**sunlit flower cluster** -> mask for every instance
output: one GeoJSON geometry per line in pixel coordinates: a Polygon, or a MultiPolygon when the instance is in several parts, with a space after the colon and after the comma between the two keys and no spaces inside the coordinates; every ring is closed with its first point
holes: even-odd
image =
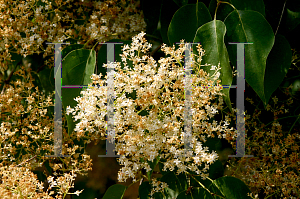
{"type": "MultiPolygon", "coordinates": [[[[133,0],[127,1],[123,0],[85,1],[68,0],[64,1],[60,0],[50,1],[46,0],[16,1],[0,0],[0,56],[1,70],[5,71],[8,67],[4,63],[5,60],[10,60],[10,53],[13,52],[25,56],[35,53],[42,53],[45,59],[48,55],[53,56],[54,49],[54,45],[48,45],[44,42],[65,42],[70,39],[78,43],[83,44],[96,38],[100,42],[104,42],[113,39],[127,39],[137,32],[145,30],[146,26],[140,6],[140,2],[133,0]]],[[[52,67],[53,63],[52,61],[49,67],[52,67]]]]}
{"type": "MultiPolygon", "coordinates": [[[[63,140],[62,153],[70,156],[63,159],[52,157],[45,157],[53,154],[54,150],[54,138],[53,133],[54,129],[53,110],[53,105],[52,94],[46,97],[44,93],[39,90],[39,88],[34,86],[32,76],[29,69],[22,68],[14,73],[16,80],[7,85],[5,90],[0,96],[0,175],[2,179],[7,178],[6,186],[10,186],[12,182],[12,187],[6,190],[3,184],[3,193],[0,193],[1,198],[7,195],[12,196],[10,198],[20,198],[20,194],[24,196],[27,194],[32,194],[27,198],[40,198],[39,192],[29,187],[34,185],[39,182],[33,175],[32,170],[49,165],[53,170],[53,175],[58,178],[57,183],[70,184],[69,181],[63,182],[61,176],[62,172],[73,172],[74,176],[76,174],[86,175],[92,166],[91,160],[89,155],[83,154],[78,145],[74,143],[74,135],[68,135],[66,129],[63,128],[64,139],[63,140]],[[22,184],[25,178],[27,182],[22,184]],[[18,176],[23,179],[14,178],[18,176]],[[24,187],[28,185],[27,189],[22,187],[24,187]],[[17,195],[10,194],[17,193],[17,195]]],[[[65,189],[61,191],[61,195],[67,194],[69,190],[65,189]]],[[[49,171],[44,173],[47,176],[49,176],[49,171]]],[[[65,119],[62,120],[65,124],[65,119]]]]}
{"type": "Polygon", "coordinates": [[[30,169],[26,167],[10,166],[6,166],[4,167],[0,167],[0,176],[1,180],[0,187],[0,194],[1,198],[20,199],[18,198],[39,199],[52,199],[65,198],[65,194],[74,194],[78,196],[83,190],[80,191],[78,190],[73,193],[70,193],[70,188],[74,188],[74,182],[76,175],[74,171],[69,174],[64,172],[64,175],[57,178],[57,180],[52,176],[48,176],[48,183],[49,185],[46,191],[45,190],[44,184],[37,179],[37,175],[33,173],[30,169]],[[54,192],[52,188],[58,188],[58,191],[54,192]],[[57,194],[54,196],[55,192],[57,194]]]}
{"type": "MultiPolygon", "coordinates": [[[[109,63],[103,67],[110,67],[114,65],[115,70],[107,75],[113,74],[115,87],[114,116],[116,148],[117,154],[121,155],[118,162],[123,166],[118,174],[118,180],[122,182],[129,178],[137,180],[138,173],[142,170],[148,171],[152,170],[148,162],[157,159],[164,164],[163,170],[177,171],[177,174],[190,171],[196,173],[204,179],[208,176],[206,172],[209,167],[218,157],[216,152],[209,153],[208,148],[203,146],[206,137],[212,137],[215,131],[219,137],[233,136],[234,130],[228,128],[228,121],[224,122],[208,121],[219,111],[223,102],[219,77],[220,66],[211,67],[216,72],[210,76],[202,70],[200,64],[194,60],[203,56],[204,50],[198,45],[198,55],[192,54],[192,67],[198,69],[197,73],[191,75],[192,88],[191,108],[193,130],[190,141],[191,150],[186,150],[184,146],[185,134],[184,130],[185,90],[184,54],[185,44],[181,43],[179,48],[162,46],[162,50],[167,56],[157,62],[152,57],[145,55],[151,46],[144,37],[143,32],[132,38],[132,44],[123,46],[122,63],[109,63]],[[135,93],[137,97],[127,97],[128,95],[135,93]],[[198,168],[205,165],[203,169],[198,168]]],[[[107,112],[107,94],[108,86],[100,75],[92,75],[93,85],[81,92],[82,96],[75,99],[79,104],[74,108],[68,107],[66,112],[73,115],[74,119],[79,121],[76,125],[77,136],[84,136],[89,135],[106,139],[105,133],[107,126],[105,119],[107,112]]],[[[112,140],[112,134],[108,134],[107,139],[112,140]]]]}
{"type": "Polygon", "coordinates": [[[20,198],[37,199],[43,199],[41,198],[50,199],[55,199],[49,195],[49,193],[43,191],[44,188],[43,183],[39,182],[36,175],[27,168],[23,167],[9,167],[5,166],[7,167],[0,167],[0,175],[1,179],[0,188],[0,194],[1,198],[7,198],[16,199],[20,198]]]}

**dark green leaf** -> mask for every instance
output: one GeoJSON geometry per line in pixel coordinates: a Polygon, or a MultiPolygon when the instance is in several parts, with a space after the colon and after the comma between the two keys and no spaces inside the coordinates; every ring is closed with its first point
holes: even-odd
{"type": "Polygon", "coordinates": [[[175,172],[168,172],[168,173],[163,175],[163,177],[159,180],[168,184],[168,188],[165,189],[165,194],[167,197],[168,198],[176,198],[179,194],[181,192],[186,189],[187,189],[187,183],[186,179],[185,174],[182,173],[178,175],[175,174],[175,172]]]}
{"type": "Polygon", "coordinates": [[[147,172],[147,175],[148,179],[151,179],[151,176],[154,170],[154,169],[158,163],[160,158],[158,156],[151,162],[152,161],[148,161],[149,167],[150,165],[151,170],[147,172]]]}
{"type": "MultiPolygon", "coordinates": [[[[226,37],[228,42],[249,43],[254,43],[245,45],[245,78],[248,83],[254,90],[256,92],[263,102],[265,102],[264,85],[264,80],[266,65],[266,61],[269,54],[273,46],[274,42],[274,34],[270,25],[261,14],[255,11],[250,11],[234,10],[225,20],[227,31],[226,37]]],[[[237,46],[232,44],[227,46],[230,57],[231,63],[236,66],[237,54],[237,46]]]]}
{"type": "Polygon", "coordinates": [[[289,29],[287,30],[292,30],[297,27],[300,23],[300,12],[295,12],[289,9],[287,9],[287,13],[286,13],[287,15],[285,23],[287,28],[289,29]]]}
{"type": "Polygon", "coordinates": [[[83,48],[84,45],[82,44],[71,44],[73,45],[68,45],[61,51],[62,57],[61,55],[62,59],[64,59],[65,56],[72,51],[75,50],[83,48]]]}
{"type": "MultiPolygon", "coordinates": [[[[217,179],[213,181],[213,183],[220,191],[225,197],[225,198],[236,199],[250,199],[251,197],[246,195],[249,193],[251,193],[251,192],[247,186],[240,180],[236,178],[227,176],[226,177],[222,177],[217,179]]],[[[216,188],[214,187],[213,189],[215,190],[216,188]]]]}
{"type": "Polygon", "coordinates": [[[103,198],[101,199],[122,199],[127,188],[126,186],[120,184],[116,184],[111,186],[110,186],[106,192],[103,198]]]}
{"type": "Polygon", "coordinates": [[[19,64],[22,60],[22,56],[16,53],[12,53],[11,51],[10,55],[11,53],[11,57],[12,65],[13,63],[14,67],[18,65],[16,64],[19,64]]]}
{"type": "MultiPolygon", "coordinates": [[[[218,178],[223,177],[224,173],[224,168],[220,160],[216,160],[215,162],[210,165],[208,170],[207,173],[209,174],[209,178],[213,179],[213,180],[218,178]]],[[[212,182],[208,179],[203,180],[201,176],[195,176],[192,178],[191,176],[190,181],[192,186],[199,186],[198,182],[196,181],[197,180],[203,184],[205,187],[209,187],[209,186],[211,183],[212,182]],[[196,179],[195,181],[195,179],[193,178],[197,178],[196,179]]],[[[201,166],[199,170],[204,169],[204,166],[201,166]]],[[[196,174],[195,172],[194,174],[196,174]]]]}
{"type": "MultiPolygon", "coordinates": [[[[148,182],[150,181],[146,181],[142,183],[139,187],[139,195],[140,199],[149,199],[150,197],[150,193],[152,189],[152,187],[150,183],[148,182]]],[[[161,192],[157,192],[155,193],[154,194],[154,198],[157,199],[165,199],[165,198],[161,192]]]]}
{"type": "Polygon", "coordinates": [[[27,68],[31,67],[30,68],[34,71],[37,71],[43,64],[43,56],[40,54],[39,56],[36,52],[35,54],[29,55],[25,57],[22,58],[22,64],[27,68]]]}
{"type": "Polygon", "coordinates": [[[171,45],[178,43],[183,39],[187,42],[193,42],[194,37],[196,32],[199,27],[208,22],[211,21],[211,17],[208,10],[205,5],[201,2],[200,3],[194,4],[189,4],[182,7],[175,13],[172,19],[168,29],[168,38],[171,45]]]}
{"type": "Polygon", "coordinates": [[[149,197],[150,191],[151,193],[151,188],[152,188],[150,184],[149,185],[149,181],[146,181],[142,183],[139,187],[139,195],[140,199],[148,199],[149,197]]]}
{"type": "Polygon", "coordinates": [[[266,72],[264,82],[265,80],[265,94],[266,104],[267,104],[272,94],[279,86],[283,80],[289,69],[291,64],[292,56],[291,48],[288,41],[287,41],[283,35],[277,34],[275,38],[275,43],[267,59],[266,72]]]}
{"type": "MultiPolygon", "coordinates": [[[[227,50],[224,42],[224,38],[226,30],[225,24],[221,21],[217,20],[214,20],[205,24],[198,29],[195,37],[193,43],[200,42],[206,53],[207,54],[203,57],[202,64],[206,64],[205,63],[217,66],[220,62],[221,69],[221,73],[220,77],[222,85],[231,85],[233,77],[232,76],[232,70],[229,62],[229,58],[227,50]]],[[[231,105],[229,93],[229,88],[224,88],[222,92],[225,94],[224,98],[227,105],[231,110],[231,105]]],[[[207,67],[203,67],[203,71],[204,70],[211,74],[215,71],[210,71],[210,66],[207,67]]]]}
{"type": "Polygon", "coordinates": [[[163,168],[164,168],[164,164],[161,162],[157,163],[159,164],[159,167],[160,173],[164,175],[168,173],[168,171],[164,171],[163,168]]]}
{"type": "MultiPolygon", "coordinates": [[[[69,52],[62,61],[62,85],[78,85],[78,87],[84,85],[88,85],[93,81],[89,78],[94,72],[96,61],[96,52],[93,50],[81,49],[80,49],[69,52]]],[[[79,96],[83,88],[62,88],[62,102],[65,111],[68,105],[72,108],[78,103],[73,99],[79,96]]],[[[67,116],[68,130],[68,134],[72,133],[75,126],[73,119],[71,114],[67,116]]],[[[59,76],[55,78],[60,78],[59,76]]],[[[55,86],[60,86],[59,84],[55,86]]]]}
{"type": "Polygon", "coordinates": [[[38,76],[40,80],[42,86],[46,93],[46,94],[51,93],[55,90],[55,86],[54,73],[54,68],[51,69],[47,68],[43,70],[38,73],[38,76]]]}
{"type": "Polygon", "coordinates": [[[150,1],[146,0],[142,0],[141,3],[142,8],[144,16],[144,19],[147,25],[147,26],[146,30],[147,34],[153,34],[157,28],[159,20],[161,5],[162,4],[162,0],[154,0],[150,1]]]}

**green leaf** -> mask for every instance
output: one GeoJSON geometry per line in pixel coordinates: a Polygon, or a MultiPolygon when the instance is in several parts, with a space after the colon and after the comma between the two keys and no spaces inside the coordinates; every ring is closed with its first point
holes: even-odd
{"type": "MultiPolygon", "coordinates": [[[[227,2],[231,4],[238,10],[249,10],[256,11],[260,13],[264,16],[266,16],[265,11],[265,5],[263,0],[253,0],[249,1],[233,0],[225,0],[222,2],[227,2]]],[[[224,21],[227,16],[234,10],[233,7],[225,3],[221,3],[218,8],[217,13],[217,19],[220,20],[224,21]]],[[[217,0],[211,0],[209,6],[209,10],[212,16],[214,16],[216,7],[217,5],[217,0]]]]}
{"type": "Polygon", "coordinates": [[[140,199],[148,199],[149,197],[149,195],[151,191],[151,186],[149,182],[150,181],[144,181],[139,187],[139,195],[140,199]]]}
{"type": "Polygon", "coordinates": [[[209,178],[214,179],[212,180],[219,178],[219,177],[223,177],[224,173],[224,168],[220,160],[216,160],[215,162],[211,164],[208,170],[209,176],[209,178]]]}
{"type": "Polygon", "coordinates": [[[172,19],[168,29],[168,38],[171,45],[178,43],[183,39],[187,42],[193,42],[194,37],[197,30],[200,26],[212,20],[208,10],[205,5],[201,2],[200,3],[194,4],[189,4],[182,7],[175,13],[172,19]]]}
{"type": "MultiPolygon", "coordinates": [[[[254,90],[256,92],[263,102],[265,102],[264,85],[264,80],[266,65],[266,61],[269,54],[274,44],[274,34],[271,27],[264,17],[259,13],[255,11],[250,11],[234,10],[225,20],[227,31],[226,38],[228,42],[249,43],[254,43],[245,45],[245,78],[248,83],[254,90]]],[[[237,54],[237,46],[232,44],[227,46],[230,57],[231,63],[236,66],[237,54]]]]}
{"type": "Polygon", "coordinates": [[[111,186],[110,186],[104,195],[105,196],[101,199],[122,199],[127,188],[126,186],[120,184],[116,184],[111,186]]]}
{"type": "Polygon", "coordinates": [[[14,67],[16,67],[22,60],[22,56],[16,53],[12,53],[11,51],[10,55],[11,53],[11,60],[14,67]]]}
{"type": "Polygon", "coordinates": [[[176,198],[179,194],[181,192],[186,189],[187,189],[187,183],[186,178],[184,173],[182,173],[178,175],[175,174],[175,172],[168,172],[168,173],[163,175],[163,177],[159,180],[168,184],[168,188],[165,189],[165,194],[167,197],[168,198],[176,198]]]}
{"type": "MultiPolygon", "coordinates": [[[[210,165],[208,170],[207,173],[209,174],[209,178],[213,179],[213,180],[218,178],[223,177],[224,173],[224,168],[220,160],[216,160],[215,162],[210,165]]],[[[195,178],[200,182],[206,187],[209,187],[211,183],[212,182],[208,179],[203,180],[201,176],[193,176],[195,177],[193,179],[191,176],[190,181],[192,186],[199,186],[198,182],[194,179],[195,178]]],[[[204,166],[200,166],[200,170],[204,169],[204,166]]],[[[197,174],[192,172],[192,174],[196,175],[197,174]]]]}
{"type": "MultiPolygon", "coordinates": [[[[94,72],[95,67],[96,63],[96,53],[94,50],[80,49],[69,52],[62,61],[62,85],[76,85],[80,86],[83,85],[87,85],[93,81],[89,78],[94,72]]],[[[65,111],[68,105],[73,109],[78,103],[73,99],[79,96],[83,88],[62,88],[62,102],[65,111]]],[[[73,120],[72,115],[67,115],[68,131],[69,134],[72,133],[75,126],[75,124],[73,120]]],[[[55,78],[60,78],[59,76],[55,78]]],[[[55,86],[60,86],[59,84],[55,86]]]]}
{"type": "Polygon", "coordinates": [[[227,176],[226,177],[222,177],[217,179],[213,181],[213,185],[215,186],[211,186],[211,190],[212,189],[214,193],[219,192],[215,189],[217,189],[226,197],[224,198],[237,199],[250,199],[251,197],[246,195],[249,193],[251,193],[251,192],[248,187],[244,184],[244,182],[236,178],[227,176]]]}
{"type": "Polygon", "coordinates": [[[213,197],[206,189],[198,187],[194,187],[196,188],[193,188],[189,190],[182,191],[177,197],[176,199],[213,199],[213,197]]]}
{"type": "MultiPolygon", "coordinates": [[[[150,181],[144,181],[139,187],[139,198],[142,199],[148,199],[150,198],[150,194],[152,187],[150,183],[148,182],[150,181]]],[[[157,192],[155,193],[154,194],[154,198],[157,199],[165,199],[165,198],[161,192],[157,192]]]]}
{"type": "Polygon", "coordinates": [[[286,26],[290,31],[297,27],[300,23],[300,12],[295,12],[289,9],[287,9],[287,15],[285,23],[286,23],[286,26]]]}
{"type": "Polygon", "coordinates": [[[160,29],[161,35],[163,42],[164,43],[169,46],[170,46],[170,43],[168,37],[168,29],[171,21],[175,13],[179,8],[179,6],[172,0],[163,0],[163,1],[160,13],[160,29]]]}
{"type": "Polygon", "coordinates": [[[146,30],[147,34],[153,34],[157,28],[159,20],[161,4],[162,4],[162,0],[154,0],[150,1],[146,0],[142,0],[141,2],[141,6],[143,11],[144,17],[144,19],[147,25],[146,30]]]}
{"type": "Polygon", "coordinates": [[[163,168],[164,168],[164,164],[161,162],[158,163],[159,166],[159,170],[162,175],[164,175],[168,173],[168,171],[164,171],[163,168]]]}
{"type": "Polygon", "coordinates": [[[216,137],[212,138],[213,137],[208,137],[210,138],[207,138],[206,142],[203,143],[204,148],[205,147],[208,147],[210,154],[212,151],[216,151],[221,150],[222,146],[221,139],[220,139],[216,137]]]}
{"type": "Polygon", "coordinates": [[[277,34],[275,38],[275,43],[267,59],[266,69],[265,80],[264,78],[265,84],[264,83],[265,89],[265,104],[267,104],[272,94],[279,86],[283,80],[289,69],[291,64],[292,56],[291,48],[288,41],[287,41],[285,37],[279,34],[277,34]]]}
{"type": "Polygon", "coordinates": [[[44,59],[43,61],[43,56],[40,54],[39,56],[37,53],[33,53],[35,54],[29,55],[27,56],[22,58],[22,64],[26,67],[32,67],[30,68],[34,71],[36,71],[40,68],[39,67],[43,65],[44,59]]]}
{"type": "MultiPolygon", "coordinates": [[[[200,42],[206,53],[207,54],[203,57],[202,64],[206,64],[205,63],[217,66],[220,62],[221,69],[221,73],[220,77],[222,85],[231,85],[233,77],[232,76],[232,70],[229,62],[229,58],[227,50],[224,42],[224,38],[226,31],[225,25],[222,21],[216,20],[207,23],[202,26],[198,29],[193,42],[200,42]]],[[[229,88],[223,88],[224,98],[227,105],[231,111],[231,105],[229,93],[229,88]]],[[[211,75],[214,71],[210,71],[210,66],[206,66],[208,67],[203,67],[203,70],[207,71],[211,75]]]]}
{"type": "Polygon", "coordinates": [[[158,163],[160,158],[159,157],[158,155],[151,163],[151,161],[147,161],[151,169],[151,170],[147,172],[147,175],[148,179],[151,179],[151,176],[155,168],[158,163]]]}
{"type": "MultiPolygon", "coordinates": [[[[11,55],[11,61],[9,62],[4,63],[8,65],[8,69],[6,71],[0,72],[0,80],[2,76],[3,80],[3,81],[7,79],[7,77],[14,71],[12,70],[16,71],[18,69],[17,65],[22,62],[22,56],[16,53],[10,53],[11,55]]],[[[6,83],[4,83],[0,81],[0,91],[2,91],[5,84],[6,83]]],[[[13,75],[12,77],[11,75],[10,81],[16,81],[17,78],[13,75]]]]}
{"type": "Polygon", "coordinates": [[[38,76],[40,80],[41,84],[44,89],[46,93],[46,94],[51,93],[55,90],[55,86],[54,73],[54,68],[51,69],[47,68],[43,70],[38,73],[38,76]]]}
{"type": "Polygon", "coordinates": [[[64,59],[66,55],[70,53],[71,51],[79,49],[82,49],[84,45],[82,44],[71,44],[73,45],[68,45],[61,51],[62,57],[61,55],[62,59],[64,59]]]}

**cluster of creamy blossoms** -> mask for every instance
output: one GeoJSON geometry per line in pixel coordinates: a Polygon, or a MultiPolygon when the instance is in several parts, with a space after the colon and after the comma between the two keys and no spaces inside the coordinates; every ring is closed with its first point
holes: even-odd
{"type": "Polygon", "coordinates": [[[0,188],[0,194],[1,198],[20,199],[18,198],[39,199],[45,199],[64,198],[66,194],[74,194],[78,196],[83,190],[79,191],[79,190],[73,193],[69,193],[70,188],[74,188],[74,183],[76,175],[72,170],[70,174],[66,173],[62,176],[58,177],[55,181],[53,176],[49,176],[48,179],[49,187],[48,185],[47,191],[44,191],[44,184],[38,180],[37,175],[33,173],[30,169],[26,167],[10,166],[6,166],[4,167],[0,167],[0,175],[1,179],[0,188]],[[55,193],[51,188],[58,188],[57,194],[55,197],[51,196],[55,193]]]}
{"type": "MultiPolygon", "coordinates": [[[[116,69],[110,74],[114,74],[115,96],[114,107],[115,111],[114,115],[116,151],[120,155],[119,162],[123,165],[118,174],[118,181],[124,181],[131,177],[135,182],[141,169],[151,171],[150,165],[146,161],[152,161],[157,158],[164,164],[164,170],[176,171],[179,173],[192,171],[205,178],[209,175],[206,172],[209,167],[218,157],[216,152],[209,153],[209,149],[201,144],[208,137],[213,136],[215,131],[221,137],[225,137],[229,134],[233,135],[233,129],[228,129],[228,122],[208,122],[218,111],[223,103],[221,90],[221,86],[207,86],[211,85],[218,85],[220,81],[218,78],[220,67],[212,66],[211,69],[216,71],[210,76],[200,68],[202,65],[195,61],[196,56],[200,62],[205,51],[198,45],[197,50],[199,55],[192,54],[192,67],[198,69],[197,73],[191,75],[192,87],[192,100],[191,104],[193,129],[190,141],[191,150],[186,151],[184,147],[184,111],[185,107],[184,88],[184,58],[185,44],[181,43],[179,48],[162,46],[162,51],[166,53],[166,58],[161,58],[157,63],[153,58],[141,53],[147,53],[151,46],[144,37],[143,32],[132,38],[132,45],[124,45],[122,57],[123,66],[119,63],[113,63],[116,69]],[[127,93],[136,92],[136,99],[126,97],[127,93]],[[204,170],[198,169],[204,164],[204,170]],[[129,70],[129,66],[134,68],[129,70]]],[[[75,129],[78,136],[84,136],[91,133],[91,136],[105,138],[107,124],[105,118],[107,111],[107,93],[108,87],[100,75],[92,75],[93,85],[81,92],[82,96],[75,99],[79,104],[74,108],[68,107],[66,112],[73,115],[76,120],[80,120],[75,129]]],[[[109,134],[107,139],[113,138],[109,134]]]]}
{"type": "MultiPolygon", "coordinates": [[[[26,69],[24,67],[14,72],[15,81],[11,81],[4,91],[0,96],[0,178],[4,183],[0,184],[0,197],[8,196],[8,198],[20,198],[20,194],[29,198],[46,198],[55,192],[49,189],[49,194],[40,189],[36,189],[39,183],[37,177],[31,172],[38,167],[41,167],[47,164],[52,168],[54,176],[61,195],[68,194],[79,194],[79,191],[72,193],[67,192],[71,189],[64,189],[67,187],[71,187],[76,174],[87,175],[87,173],[92,167],[91,159],[89,155],[83,154],[78,145],[73,143],[77,136],[72,134],[69,136],[65,128],[63,128],[63,138],[62,154],[71,156],[63,159],[48,157],[45,155],[53,155],[54,149],[54,137],[53,133],[54,129],[53,113],[50,112],[53,107],[52,95],[46,97],[44,93],[39,90],[39,88],[34,86],[30,68],[26,69]],[[67,175],[61,172],[72,173],[67,175]]],[[[45,172],[46,177],[51,177],[49,172],[45,172]]],[[[63,121],[64,127],[66,127],[66,122],[63,116],[63,121]]]]}
{"type": "MultiPolygon", "coordinates": [[[[84,1],[65,0],[67,1],[57,0],[52,1],[46,0],[17,1],[0,0],[0,64],[0,68],[3,73],[8,67],[4,64],[4,60],[9,60],[11,51],[12,52],[25,56],[35,53],[42,53],[45,59],[49,54],[53,58],[54,50],[54,45],[49,45],[45,46],[43,42],[64,42],[69,39],[73,39],[78,43],[83,44],[92,39],[96,39],[100,42],[104,42],[113,39],[126,39],[141,31],[146,29],[146,24],[144,20],[143,13],[140,7],[140,1],[132,0],[128,1],[124,0],[84,1]]],[[[51,61],[49,67],[54,64],[51,61]]]]}
{"type": "Polygon", "coordinates": [[[1,179],[0,188],[0,192],[1,198],[10,198],[15,199],[20,198],[41,199],[39,198],[55,199],[46,192],[43,192],[43,187],[44,189],[43,183],[39,182],[36,175],[27,168],[23,167],[0,167],[0,175],[1,179]]]}

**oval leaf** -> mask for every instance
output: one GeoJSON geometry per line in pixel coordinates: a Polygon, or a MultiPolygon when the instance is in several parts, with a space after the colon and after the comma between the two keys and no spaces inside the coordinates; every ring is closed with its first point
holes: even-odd
{"type": "MultiPolygon", "coordinates": [[[[245,78],[248,83],[254,90],[256,92],[263,102],[265,102],[264,89],[264,80],[266,65],[266,61],[269,54],[274,44],[274,34],[271,27],[264,17],[260,13],[253,11],[249,11],[235,10],[225,19],[225,23],[228,31],[226,35],[227,41],[231,42],[246,43],[253,43],[245,45],[245,78]]],[[[236,45],[228,45],[228,50],[230,55],[230,59],[233,65],[236,65],[237,48],[236,45]]]]}
{"type": "Polygon", "coordinates": [[[139,195],[140,199],[148,199],[149,197],[150,191],[151,193],[151,188],[152,188],[150,184],[149,185],[149,181],[144,181],[139,187],[139,195]]]}
{"type": "MultiPolygon", "coordinates": [[[[80,49],[75,50],[68,53],[62,61],[62,85],[75,85],[79,87],[85,85],[87,85],[93,81],[89,77],[94,73],[96,62],[96,53],[94,50],[80,49]]],[[[79,96],[83,88],[62,88],[62,102],[65,111],[67,106],[74,107],[78,103],[73,99],[79,96]]],[[[72,115],[67,115],[68,131],[69,134],[72,133],[75,126],[75,124],[73,120],[72,115]]],[[[59,76],[55,78],[60,78],[59,76]]],[[[59,84],[55,86],[60,86],[59,84]]]]}
{"type": "Polygon", "coordinates": [[[122,199],[127,188],[126,186],[120,184],[116,184],[111,186],[110,186],[106,192],[103,198],[101,199],[122,199]]]}
{"type": "Polygon", "coordinates": [[[208,10],[205,5],[201,2],[200,3],[194,4],[189,4],[182,7],[175,13],[172,19],[168,29],[168,37],[171,45],[178,43],[183,39],[187,42],[193,42],[194,37],[197,30],[200,26],[212,20],[208,10]]]}
{"type": "Polygon", "coordinates": [[[182,173],[178,175],[175,174],[175,172],[168,172],[168,173],[163,175],[163,176],[160,180],[160,181],[165,182],[169,185],[168,186],[165,190],[165,195],[169,196],[169,198],[176,198],[179,194],[181,192],[186,189],[187,189],[187,181],[185,176],[186,175],[182,173]]]}
{"type": "Polygon", "coordinates": [[[159,161],[160,157],[158,156],[151,162],[152,161],[147,161],[151,169],[151,170],[147,172],[147,175],[148,179],[151,179],[151,176],[155,168],[159,161]]]}
{"type": "Polygon", "coordinates": [[[291,48],[288,41],[287,41],[285,37],[279,34],[277,34],[275,38],[275,43],[267,59],[266,71],[265,78],[265,94],[266,104],[267,104],[272,94],[279,86],[283,80],[289,69],[291,64],[292,56],[291,48]]]}
{"type": "Polygon", "coordinates": [[[54,76],[54,68],[51,69],[47,68],[43,70],[38,73],[38,76],[41,82],[41,84],[43,87],[46,93],[47,94],[51,93],[55,90],[54,83],[55,85],[54,76]]]}
{"type": "Polygon", "coordinates": [[[216,188],[226,197],[224,198],[237,199],[249,199],[252,197],[248,196],[248,193],[252,193],[251,192],[247,186],[242,181],[237,178],[226,176],[227,177],[222,177],[217,179],[213,181],[213,185],[215,185],[216,186],[212,189],[215,190],[214,193],[217,193],[215,191],[216,188]]]}
{"type": "Polygon", "coordinates": [[[146,30],[147,34],[153,34],[157,28],[159,20],[160,12],[160,7],[162,6],[157,6],[162,4],[162,0],[154,0],[150,1],[141,1],[141,6],[143,11],[144,17],[144,19],[147,25],[146,30]]]}
{"type": "MultiPolygon", "coordinates": [[[[211,64],[217,66],[220,62],[221,69],[221,73],[220,77],[222,85],[231,85],[233,77],[232,76],[232,70],[229,62],[229,58],[227,50],[224,42],[224,38],[226,31],[225,25],[222,21],[216,20],[207,23],[202,26],[198,29],[193,42],[200,42],[206,53],[202,60],[202,64],[211,64]]],[[[224,98],[227,105],[231,110],[231,105],[229,93],[229,88],[224,88],[222,92],[225,94],[224,98]]],[[[210,71],[210,66],[206,67],[203,67],[203,69],[211,74],[215,71],[210,71]]]]}
{"type": "MultiPolygon", "coordinates": [[[[220,178],[218,177],[223,177],[224,173],[224,168],[220,160],[216,160],[215,162],[210,165],[208,171],[205,173],[209,174],[209,178],[214,180],[215,179],[220,178]]],[[[205,187],[209,187],[209,186],[211,183],[212,182],[208,179],[203,180],[202,177],[193,172],[190,172],[195,175],[194,178],[190,178],[190,182],[192,186],[199,186],[199,185],[198,181],[202,183],[205,187]]],[[[200,166],[199,169],[204,169],[204,166],[200,166]]]]}
{"type": "Polygon", "coordinates": [[[69,45],[64,48],[61,52],[62,56],[62,59],[64,59],[67,54],[74,50],[80,49],[84,47],[84,45],[82,44],[71,44],[73,45],[69,45]]]}

